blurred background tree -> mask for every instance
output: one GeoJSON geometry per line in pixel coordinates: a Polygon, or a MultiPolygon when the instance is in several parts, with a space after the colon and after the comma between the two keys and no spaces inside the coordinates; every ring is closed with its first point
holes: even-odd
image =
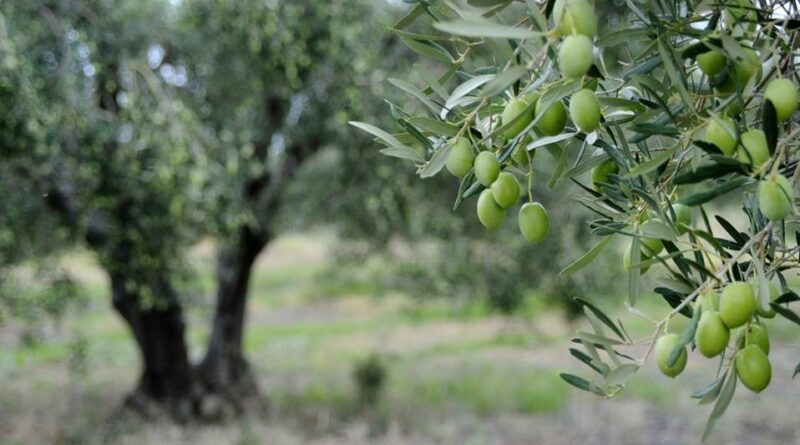
{"type": "MultiPolygon", "coordinates": [[[[128,402],[142,409],[164,404],[180,417],[199,413],[213,418],[241,411],[259,391],[242,350],[246,302],[253,263],[264,248],[282,232],[319,226],[335,228],[343,239],[360,241],[343,243],[339,251],[344,263],[356,264],[379,253],[393,266],[368,278],[422,297],[487,298],[498,310],[513,312],[530,292],[552,294],[560,304],[581,293],[581,285],[549,279],[585,246],[581,228],[585,221],[580,210],[564,218],[563,235],[535,249],[517,244],[512,229],[483,237],[481,227],[464,220],[469,209],[447,212],[454,198],[449,178],[434,178],[424,186],[414,183],[410,170],[380,155],[371,139],[345,126],[347,121],[368,115],[386,118],[384,96],[395,101],[405,96],[388,79],[403,76],[418,60],[413,50],[384,30],[405,8],[401,5],[359,1],[325,3],[200,0],[175,3],[158,0],[112,3],[101,1],[4,2],[0,9],[0,158],[0,292],[3,317],[57,314],[71,301],[80,301],[81,291],[48,258],[83,245],[93,250],[110,279],[113,306],[130,327],[142,356],[142,376],[128,402]],[[212,328],[205,353],[196,367],[190,362],[184,327],[185,306],[193,303],[187,286],[192,273],[186,261],[186,249],[207,237],[215,239],[219,249],[212,328]],[[40,273],[40,292],[20,292],[10,271],[18,264],[35,264],[40,273]]],[[[341,261],[330,279],[345,279],[341,261]]]]}

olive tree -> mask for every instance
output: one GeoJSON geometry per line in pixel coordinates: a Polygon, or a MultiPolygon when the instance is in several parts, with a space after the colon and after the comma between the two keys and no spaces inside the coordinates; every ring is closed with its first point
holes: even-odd
{"type": "Polygon", "coordinates": [[[787,286],[786,275],[799,267],[794,194],[800,169],[797,137],[800,127],[795,120],[798,103],[795,31],[800,5],[793,1],[765,0],[626,2],[611,20],[598,21],[594,6],[587,0],[528,1],[478,0],[459,2],[417,1],[410,13],[391,28],[418,52],[441,63],[437,76],[401,86],[419,105],[408,111],[391,108],[404,121],[393,133],[364,122],[351,123],[374,136],[384,154],[414,163],[421,178],[452,175],[455,206],[474,205],[476,220],[488,230],[515,223],[521,234],[519,242],[537,244],[560,234],[557,228],[566,202],[546,209],[538,200],[549,192],[530,188],[535,172],[549,174],[552,184],[565,180],[574,184],[574,201],[595,215],[585,228],[598,238],[595,245],[561,272],[564,276],[595,265],[591,262],[618,239],[626,244],[620,260],[627,271],[627,302],[632,312],[643,291],[642,275],[654,275],[655,292],[672,307],[653,323],[651,335],[636,339],[595,305],[584,304],[593,332],[577,332],[571,354],[589,367],[593,378],[561,374],[570,385],[608,398],[618,394],[650,357],[664,374],[673,378],[682,372],[691,353],[719,360],[708,386],[693,395],[703,403],[715,403],[705,435],[728,405],[738,384],[758,393],[771,382],[767,326],[776,314],[800,325],[800,319],[790,307],[800,297],[787,286]],[[685,329],[674,333],[669,321],[679,316],[690,320],[685,329]],[[540,170],[542,156],[554,158],[556,165],[546,173],[540,170]],[[422,32],[407,30],[413,22],[431,23],[422,32]]]}

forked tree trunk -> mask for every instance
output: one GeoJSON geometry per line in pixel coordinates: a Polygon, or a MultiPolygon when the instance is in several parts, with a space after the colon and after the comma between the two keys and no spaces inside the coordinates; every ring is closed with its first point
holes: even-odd
{"type": "Polygon", "coordinates": [[[235,244],[221,249],[218,260],[216,306],[211,335],[205,357],[197,368],[197,381],[201,398],[200,414],[206,417],[225,417],[241,413],[247,407],[258,402],[258,386],[243,352],[243,337],[248,289],[253,265],[258,255],[268,241],[268,236],[254,233],[248,228],[243,228],[235,244]]]}
{"type": "Polygon", "coordinates": [[[140,351],[142,363],[142,373],[137,388],[128,396],[127,405],[147,416],[160,415],[164,411],[178,419],[187,419],[191,414],[192,406],[191,401],[192,375],[184,333],[185,329],[182,308],[176,300],[172,287],[165,280],[156,287],[163,292],[158,303],[149,308],[144,308],[138,295],[126,289],[126,277],[113,273],[111,278],[114,307],[130,327],[140,351]]]}

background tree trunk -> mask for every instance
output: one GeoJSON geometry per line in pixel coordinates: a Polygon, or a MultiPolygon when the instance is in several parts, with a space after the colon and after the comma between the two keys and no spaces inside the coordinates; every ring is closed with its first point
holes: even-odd
{"type": "Polygon", "coordinates": [[[257,233],[248,227],[243,227],[235,243],[220,250],[217,269],[217,278],[218,282],[215,313],[206,355],[197,368],[198,385],[201,392],[201,400],[200,413],[206,417],[228,417],[242,412],[248,405],[258,402],[258,387],[248,362],[243,353],[243,335],[247,297],[252,268],[257,257],[269,240],[269,235],[262,233],[257,233]]]}
{"type": "Polygon", "coordinates": [[[127,290],[126,285],[128,278],[119,273],[111,273],[113,303],[114,307],[130,327],[140,351],[142,362],[142,372],[138,386],[127,398],[127,405],[147,416],[157,415],[162,408],[178,419],[187,419],[191,414],[191,403],[192,371],[189,361],[188,351],[184,335],[185,328],[182,309],[176,300],[174,291],[166,279],[162,279],[157,288],[163,290],[160,301],[148,308],[143,307],[140,296],[127,290]]]}

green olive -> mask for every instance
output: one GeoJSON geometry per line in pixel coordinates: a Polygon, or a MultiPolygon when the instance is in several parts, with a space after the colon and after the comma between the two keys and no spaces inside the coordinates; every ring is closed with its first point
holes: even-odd
{"type": "Polygon", "coordinates": [[[734,282],[727,285],[723,290],[720,298],[719,307],[719,312],[722,320],[728,328],[732,329],[743,325],[752,318],[755,310],[756,303],[752,285],[744,282],[734,282]]]}
{"type": "Polygon", "coordinates": [[[750,79],[761,72],[761,63],[758,53],[749,48],[741,48],[745,56],[743,59],[735,61],[731,71],[721,84],[717,86],[718,90],[724,95],[730,94],[745,87],[750,79]]]}
{"type": "Polygon", "coordinates": [[[798,104],[800,100],[797,89],[791,81],[787,79],[777,79],[768,83],[764,92],[764,99],[770,101],[774,106],[778,120],[783,121],[789,118],[798,108],[798,104]]]}
{"type": "Polygon", "coordinates": [[[516,204],[519,199],[521,192],[519,183],[512,173],[505,172],[501,172],[498,177],[491,186],[491,191],[495,202],[503,208],[509,208],[516,204]]]}
{"type": "Polygon", "coordinates": [[[582,34],[590,38],[596,34],[598,25],[597,17],[590,2],[586,0],[557,0],[553,10],[554,18],[557,28],[560,33],[565,35],[574,34],[582,34]]]}
{"type": "MultiPolygon", "coordinates": [[[[774,318],[776,314],[775,310],[769,305],[765,308],[764,308],[757,302],[756,312],[760,317],[768,319],[774,318]]],[[[774,301],[780,295],[780,290],[776,284],[770,282],[769,284],[770,302],[774,301]]]]}
{"type": "Polygon", "coordinates": [[[540,98],[536,106],[537,113],[542,114],[537,123],[537,128],[544,134],[548,136],[559,135],[566,125],[567,117],[566,109],[560,100],[552,103],[549,107],[545,109],[540,98]]]}
{"type": "Polygon", "coordinates": [[[759,167],[770,159],[770,155],[764,131],[753,129],[742,134],[740,138],[741,145],[737,152],[737,156],[740,161],[744,163],[751,164],[755,167],[759,167]]]}
{"type": "Polygon", "coordinates": [[[736,151],[736,128],[734,122],[729,118],[724,118],[720,121],[713,119],[709,122],[706,128],[704,138],[705,142],[713,144],[721,150],[725,155],[732,156],[736,151]]]}
{"type": "Polygon", "coordinates": [[[505,209],[498,205],[495,201],[490,190],[486,188],[479,196],[477,204],[477,213],[479,221],[489,230],[493,230],[499,227],[503,223],[505,216],[505,209]]]}
{"type": "Polygon", "coordinates": [[[710,358],[718,355],[724,351],[730,339],[730,332],[723,322],[717,311],[709,310],[702,313],[699,323],[695,332],[695,344],[699,352],[703,355],[710,358]]]}
{"type": "Polygon", "coordinates": [[[484,186],[489,187],[497,178],[500,172],[500,164],[495,154],[488,151],[483,151],[478,154],[474,161],[474,168],[476,179],[484,186]]]}
{"type": "Polygon", "coordinates": [[[518,215],[518,221],[520,230],[524,238],[529,242],[536,244],[541,243],[546,237],[549,231],[549,217],[544,207],[538,202],[524,204],[521,208],[518,215]]]}
{"type": "MultiPolygon", "coordinates": [[[[646,254],[650,256],[655,256],[663,250],[664,246],[662,240],[655,238],[645,237],[641,237],[640,242],[642,253],[646,254]]],[[[641,229],[643,233],[648,233],[648,226],[658,224],[657,220],[647,220],[642,224],[641,229]]]]}
{"type": "Polygon", "coordinates": [[[748,345],[756,345],[768,356],[770,352],[770,342],[767,327],[762,324],[750,323],[746,332],[742,331],[737,345],[741,348],[748,345]]]}
{"type": "Polygon", "coordinates": [[[588,72],[592,64],[592,58],[593,46],[590,38],[580,34],[573,34],[564,38],[558,53],[558,64],[560,72],[566,77],[576,79],[580,78],[588,72]]]}
{"type": "Polygon", "coordinates": [[[586,133],[590,133],[596,129],[600,123],[601,113],[599,101],[591,90],[587,89],[582,89],[571,96],[569,107],[570,116],[572,120],[580,130],[586,133]]]}
{"type": "Polygon", "coordinates": [[[726,57],[724,53],[718,50],[713,50],[713,49],[704,53],[697,55],[696,60],[701,70],[708,76],[714,76],[720,73],[725,68],[726,62],[726,57]]]}
{"type": "Polygon", "coordinates": [[[609,184],[609,175],[616,174],[620,171],[618,165],[613,159],[608,159],[592,169],[591,178],[592,186],[594,190],[599,191],[601,184],[609,184]]]}
{"type": "Polygon", "coordinates": [[[768,386],[771,380],[771,365],[767,356],[762,349],[752,343],[736,353],[735,362],[736,371],[741,382],[749,389],[757,393],[760,392],[768,386]]]}
{"type": "Polygon", "coordinates": [[[758,190],[758,199],[759,207],[763,215],[771,221],[778,221],[790,215],[793,211],[794,191],[792,186],[788,179],[779,174],[775,174],[761,181],[758,190]]]}
{"type": "Polygon", "coordinates": [[[688,355],[685,346],[680,346],[680,340],[678,335],[673,333],[661,336],[657,341],[655,345],[654,352],[657,364],[662,373],[670,377],[675,377],[683,371],[687,363],[688,355]],[[668,366],[669,357],[677,347],[681,347],[682,350],[677,360],[672,367],[668,366]]]}
{"type": "Polygon", "coordinates": [[[514,163],[520,166],[527,166],[530,161],[533,157],[535,151],[528,152],[526,145],[528,144],[524,143],[518,146],[514,151],[512,155],[512,159],[514,163]]]}
{"type": "Polygon", "coordinates": [[[675,215],[675,224],[679,234],[683,234],[692,226],[693,220],[691,210],[688,206],[678,203],[672,205],[675,215]]]}
{"type": "Polygon", "coordinates": [[[713,311],[718,312],[719,308],[720,294],[717,292],[711,291],[707,291],[701,295],[699,301],[701,305],[701,310],[704,312],[709,311],[713,311]]]}
{"type": "Polygon", "coordinates": [[[475,157],[471,146],[468,139],[460,137],[454,143],[448,156],[445,166],[450,173],[457,177],[462,177],[468,173],[473,166],[473,162],[475,157]]]}
{"type": "Polygon", "coordinates": [[[502,126],[504,126],[513,121],[515,122],[504,131],[504,136],[509,139],[511,139],[515,137],[526,128],[533,118],[533,114],[530,110],[526,113],[526,108],[528,107],[528,103],[520,99],[515,99],[508,102],[503,111],[501,117],[502,126]]]}
{"type": "MultiPolygon", "coordinates": [[[[540,97],[540,95],[537,91],[533,91],[529,93],[528,93],[524,96],[522,100],[523,100],[528,104],[537,104],[540,97]]],[[[531,115],[535,116],[535,114],[536,108],[534,107],[531,111],[531,115]]]]}

